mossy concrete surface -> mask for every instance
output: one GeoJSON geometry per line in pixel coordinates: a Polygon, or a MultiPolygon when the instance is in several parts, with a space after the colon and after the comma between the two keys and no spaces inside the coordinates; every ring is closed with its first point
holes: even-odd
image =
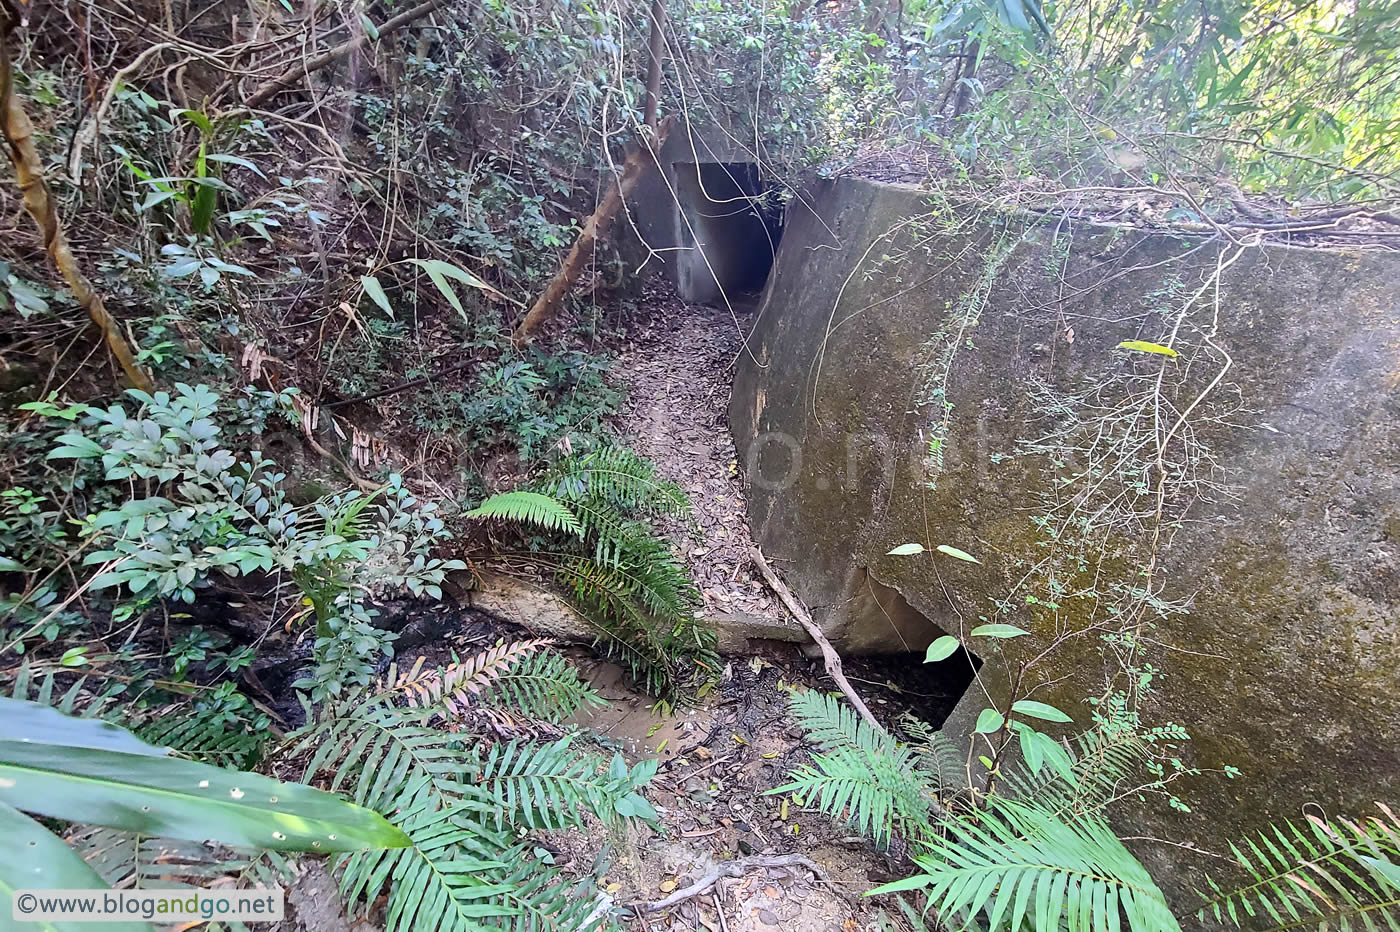
{"type": "MultiPolygon", "coordinates": [[[[1331,815],[1365,814],[1376,800],[1400,803],[1400,259],[1386,253],[1261,246],[943,204],[914,189],[849,179],[819,182],[791,205],[774,273],[736,375],[730,414],[756,540],[842,651],[920,650],[943,631],[956,635],[987,663],[945,728],[964,735],[989,696],[1004,709],[1010,689],[1003,671],[1025,669],[1020,688],[1088,723],[1087,698],[1134,686],[1122,674],[1123,659],[1151,673],[1146,726],[1176,721],[1192,733],[1182,761],[1205,770],[1239,767],[1243,778],[1193,777],[1173,785],[1192,812],[1145,804],[1126,834],[1191,841],[1214,853],[1268,819],[1298,818],[1306,805],[1331,815]],[[1018,625],[1031,635],[998,642],[969,636],[984,619],[1018,625]],[[1178,356],[1118,346],[1125,340],[1168,345],[1178,356]],[[886,586],[904,598],[897,618],[881,606],[886,586]],[[932,550],[942,543],[976,556],[973,564],[932,550]],[[930,549],[914,557],[886,553],[911,541],[930,549]]],[[[1139,851],[1181,906],[1204,869],[1223,863],[1178,847],[1145,843],[1139,851]]]]}

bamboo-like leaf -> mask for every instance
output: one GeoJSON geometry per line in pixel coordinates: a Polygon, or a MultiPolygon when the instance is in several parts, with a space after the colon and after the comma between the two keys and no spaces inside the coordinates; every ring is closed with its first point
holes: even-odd
{"type": "Polygon", "coordinates": [[[393,319],[395,314],[384,289],[378,278],[372,275],[361,276],[360,280],[364,293],[393,319]]]}
{"type": "Polygon", "coordinates": [[[939,545],[935,548],[940,552],[951,557],[968,562],[980,564],[978,559],[965,551],[949,545],[939,545]]]}
{"type": "MultiPolygon", "coordinates": [[[[15,890],[51,890],[102,889],[108,886],[96,872],[66,844],[34,820],[8,805],[0,804],[0,863],[0,926],[8,928],[15,890]]],[[[50,932],[79,932],[92,929],[92,924],[52,920],[25,923],[25,928],[50,932]]],[[[151,925],[140,922],[111,922],[102,924],[102,929],[114,932],[150,932],[151,925]]]]}
{"type": "Polygon", "coordinates": [[[1138,340],[1122,341],[1116,347],[1137,352],[1174,357],[1179,355],[1177,351],[1167,346],[1151,342],[1138,340]]]}
{"type": "MultiPolygon", "coordinates": [[[[147,834],[190,840],[215,840],[229,845],[287,850],[343,851],[407,845],[409,839],[377,814],[305,785],[283,783],[261,775],[227,770],[200,763],[160,756],[144,745],[132,752],[110,749],[121,741],[110,733],[111,726],[95,720],[75,719],[53,742],[43,732],[16,737],[12,726],[9,738],[0,739],[0,802],[27,812],[147,834]]],[[[8,721],[15,712],[36,721],[29,703],[0,698],[0,721],[8,721]]]]}

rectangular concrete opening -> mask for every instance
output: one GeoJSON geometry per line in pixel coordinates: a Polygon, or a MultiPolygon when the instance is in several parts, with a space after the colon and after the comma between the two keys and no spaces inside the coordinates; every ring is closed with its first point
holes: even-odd
{"type": "Polygon", "coordinates": [[[698,303],[732,300],[759,292],[766,282],[775,256],[782,227],[780,207],[763,182],[756,163],[677,163],[673,167],[678,202],[676,240],[682,247],[677,259],[677,285],[682,298],[698,303]]]}

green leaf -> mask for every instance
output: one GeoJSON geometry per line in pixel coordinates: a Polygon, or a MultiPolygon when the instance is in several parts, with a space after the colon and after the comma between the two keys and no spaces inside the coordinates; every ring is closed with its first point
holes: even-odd
{"type": "MultiPolygon", "coordinates": [[[[508,301],[519,306],[520,302],[510,298],[480,278],[454,264],[440,260],[409,259],[408,261],[421,267],[438,283],[439,279],[449,278],[483,291],[494,297],[508,301]]],[[[443,287],[440,283],[439,288],[443,287]]]]}
{"type": "Polygon", "coordinates": [[[929,645],[924,662],[929,663],[941,661],[952,655],[961,644],[955,637],[945,635],[938,638],[929,645]]]}
{"type": "Polygon", "coordinates": [[[970,554],[960,549],[947,545],[938,545],[936,549],[943,554],[968,562],[980,564],[979,560],[970,554]]]}
{"type": "Polygon", "coordinates": [[[916,543],[907,543],[895,547],[887,552],[887,555],[905,556],[923,553],[925,549],[922,544],[916,543]]]}
{"type": "Polygon", "coordinates": [[[81,719],[66,715],[51,707],[37,702],[0,698],[0,742],[21,740],[42,734],[44,742],[54,748],[87,748],[161,757],[166,756],[167,750],[152,745],[140,739],[127,730],[97,719],[81,719]]]}
{"type": "Polygon", "coordinates": [[[1020,700],[1012,704],[1012,711],[1047,721],[1067,723],[1074,721],[1069,715],[1050,705],[1032,700],[1020,700]]]}
{"type": "Polygon", "coordinates": [[[94,441],[80,434],[70,433],[58,437],[58,446],[47,454],[46,459],[57,459],[64,458],[85,459],[99,457],[104,453],[104,448],[94,441]]]}
{"type": "Polygon", "coordinates": [[[377,276],[367,275],[360,278],[364,293],[368,296],[393,319],[396,315],[377,276]]]}
{"type": "Polygon", "coordinates": [[[113,749],[112,725],[88,719],[68,719],[59,735],[34,729],[34,704],[0,698],[0,720],[5,737],[0,740],[0,802],[35,814],[172,838],[217,841],[234,846],[329,852],[404,847],[410,843],[407,836],[375,813],[308,786],[283,783],[258,774],[230,771],[191,761],[154,755],[144,744],[134,754],[113,749]]]}
{"type": "Polygon", "coordinates": [[[233,165],[244,168],[256,174],[260,177],[266,177],[262,170],[254,163],[248,159],[232,155],[219,153],[206,155],[207,161],[233,165]]]}
{"type": "Polygon", "coordinates": [[[1005,723],[1005,717],[993,708],[985,708],[980,712],[973,733],[982,734],[995,733],[1001,729],[1005,723]]]}
{"type": "Polygon", "coordinates": [[[27,572],[26,568],[19,562],[7,556],[0,555],[0,572],[27,572]]]}
{"type": "Polygon", "coordinates": [[[214,135],[214,127],[208,116],[199,111],[190,109],[174,109],[169,112],[169,116],[172,122],[182,117],[200,129],[205,135],[210,136],[214,135]]]}
{"type": "Polygon", "coordinates": [[[365,32],[372,41],[378,41],[380,37],[379,31],[371,19],[362,12],[359,17],[362,26],[365,32]]]}
{"type": "Polygon", "coordinates": [[[1175,357],[1179,355],[1177,351],[1169,347],[1160,344],[1144,341],[1133,340],[1120,342],[1116,347],[1133,351],[1175,357]]]}
{"type": "Polygon", "coordinates": [[[1027,631],[1013,625],[1000,623],[993,623],[979,626],[971,631],[971,636],[1005,639],[1028,635],[1027,631]]]}
{"type": "MultiPolygon", "coordinates": [[[[14,892],[21,889],[47,890],[104,889],[109,885],[66,844],[37,822],[11,807],[0,803],[0,836],[6,840],[0,846],[0,905],[7,929],[10,918],[14,892]]],[[[93,929],[93,924],[51,920],[24,924],[24,928],[49,932],[77,932],[93,929]]],[[[152,926],[141,922],[107,922],[100,926],[111,932],[150,932],[152,926]]]]}

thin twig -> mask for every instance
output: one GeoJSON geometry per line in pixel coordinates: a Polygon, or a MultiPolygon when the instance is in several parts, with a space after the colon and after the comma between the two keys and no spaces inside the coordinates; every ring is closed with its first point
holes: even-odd
{"type": "Polygon", "coordinates": [[[824,871],[810,859],[800,854],[781,855],[757,855],[713,864],[699,879],[690,885],[674,892],[662,900],[632,907],[640,914],[650,914],[674,907],[680,903],[707,892],[722,878],[737,878],[754,869],[776,867],[805,867],[823,882],[830,883],[824,871]]]}

